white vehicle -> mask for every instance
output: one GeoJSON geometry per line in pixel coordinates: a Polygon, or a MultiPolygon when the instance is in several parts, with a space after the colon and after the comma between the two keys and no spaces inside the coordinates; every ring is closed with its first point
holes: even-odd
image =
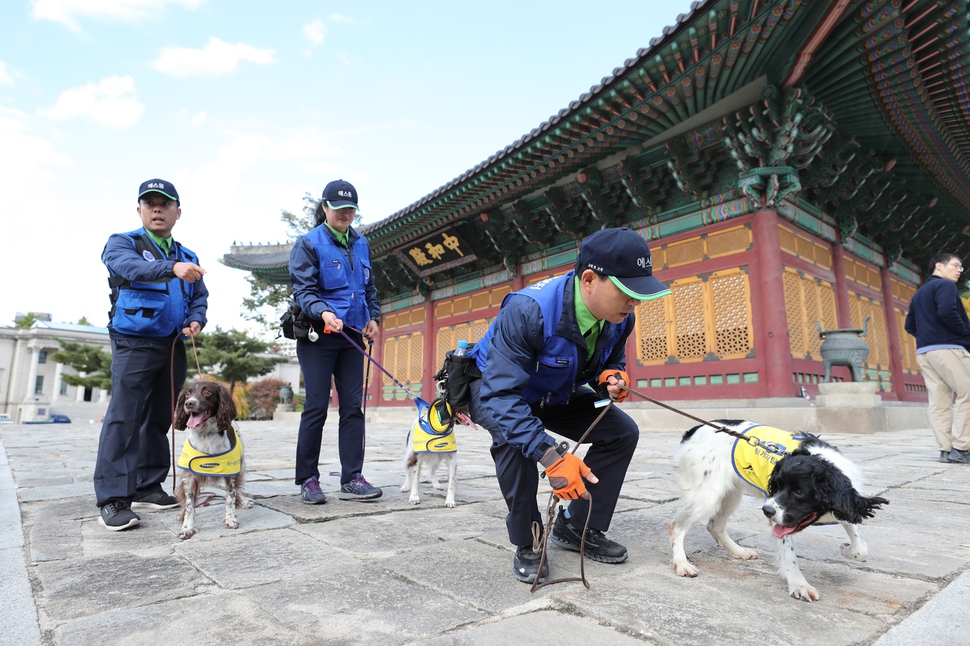
{"type": "Polygon", "coordinates": [[[11,418],[10,414],[4,413],[0,413],[0,424],[11,424],[14,422],[11,418]]]}

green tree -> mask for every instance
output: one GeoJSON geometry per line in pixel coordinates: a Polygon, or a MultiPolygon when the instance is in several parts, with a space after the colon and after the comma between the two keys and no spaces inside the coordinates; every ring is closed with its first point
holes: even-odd
{"type": "MultiPolygon", "coordinates": [[[[214,331],[201,333],[196,339],[199,364],[204,373],[210,373],[228,384],[231,393],[237,382],[246,382],[249,378],[266,374],[277,364],[288,360],[281,357],[263,358],[255,355],[266,352],[272,344],[253,337],[246,331],[232,329],[223,331],[217,326],[214,331]]],[[[189,363],[191,373],[195,372],[193,362],[190,358],[189,363]]]]}
{"type": "Polygon", "coordinates": [[[31,327],[35,321],[40,320],[36,314],[32,313],[28,313],[15,319],[14,323],[14,327],[19,328],[25,329],[31,327]]]}
{"type": "Polygon", "coordinates": [[[88,325],[88,326],[92,325],[86,316],[82,316],[78,321],[77,324],[80,325],[88,325]]]}
{"type": "MultiPolygon", "coordinates": [[[[250,287],[250,295],[243,298],[244,318],[255,321],[269,328],[276,325],[280,314],[292,299],[292,287],[288,284],[269,284],[250,274],[246,279],[250,287]]],[[[320,200],[307,193],[303,197],[304,206],[300,215],[285,210],[281,211],[281,220],[286,226],[286,234],[288,242],[293,242],[316,226],[315,212],[320,200]]],[[[359,212],[354,221],[355,226],[362,222],[359,212]]]]}
{"type": "Polygon", "coordinates": [[[111,392],[111,354],[105,351],[102,346],[94,346],[58,339],[60,349],[51,355],[52,360],[72,367],[79,374],[61,374],[62,380],[69,385],[87,388],[99,388],[111,392]]]}

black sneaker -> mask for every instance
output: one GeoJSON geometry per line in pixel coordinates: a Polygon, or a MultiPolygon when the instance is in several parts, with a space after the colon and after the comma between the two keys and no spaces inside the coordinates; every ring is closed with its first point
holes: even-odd
{"type": "Polygon", "coordinates": [[[949,451],[941,451],[940,453],[939,462],[943,463],[947,463],[948,461],[949,451]]]}
{"type": "MultiPolygon", "coordinates": [[[[530,584],[535,582],[537,574],[539,574],[539,567],[541,559],[541,554],[534,552],[531,545],[517,548],[513,561],[513,574],[516,579],[530,584]]],[[[541,574],[539,578],[540,583],[548,579],[549,575],[548,561],[543,565],[541,574]]]]}
{"type": "Polygon", "coordinates": [[[175,497],[160,490],[135,498],[131,505],[131,509],[144,510],[161,510],[174,508],[180,506],[175,497]]]}
{"type": "Polygon", "coordinates": [[[372,485],[362,476],[358,475],[355,479],[342,485],[338,494],[338,498],[342,500],[375,500],[381,497],[383,492],[380,488],[372,485]]]}
{"type": "MultiPolygon", "coordinates": [[[[589,528],[586,533],[585,550],[586,557],[599,562],[608,563],[620,563],[626,560],[628,556],[627,548],[606,538],[600,530],[589,528]]],[[[561,547],[579,552],[582,542],[582,527],[577,528],[563,517],[563,511],[560,511],[556,518],[550,538],[553,543],[561,547]]]]}
{"type": "Polygon", "coordinates": [[[100,508],[100,516],[99,521],[101,525],[110,531],[121,531],[138,525],[140,521],[140,517],[130,509],[126,500],[113,499],[100,508]]]}
{"type": "Polygon", "coordinates": [[[966,450],[960,450],[953,448],[947,457],[947,461],[951,463],[970,463],[970,449],[966,450]]]}

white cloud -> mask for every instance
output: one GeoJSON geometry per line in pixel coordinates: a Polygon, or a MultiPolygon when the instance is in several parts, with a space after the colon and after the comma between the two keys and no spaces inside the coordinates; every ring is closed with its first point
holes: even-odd
{"type": "Polygon", "coordinates": [[[331,14],[330,19],[335,22],[353,23],[351,18],[340,14],[331,14]]]}
{"type": "Polygon", "coordinates": [[[80,31],[76,18],[85,18],[119,20],[126,22],[138,22],[158,15],[167,3],[191,9],[198,7],[204,0],[33,0],[33,17],[37,20],[48,20],[59,23],[74,31],[80,31]]]}
{"type": "Polygon", "coordinates": [[[303,33],[307,40],[313,45],[319,45],[323,43],[327,31],[326,27],[321,19],[317,19],[303,26],[303,33]]]}
{"type": "Polygon", "coordinates": [[[13,78],[8,70],[8,66],[6,62],[0,60],[0,85],[14,85],[13,78]]]}
{"type": "Polygon", "coordinates": [[[40,111],[43,115],[56,120],[61,120],[84,114],[90,115],[98,124],[124,129],[136,123],[144,111],[144,106],[138,100],[133,78],[129,76],[113,76],[104,79],[98,83],[90,83],[84,86],[63,91],[52,109],[40,111]]]}
{"type": "Polygon", "coordinates": [[[201,125],[207,118],[207,114],[204,110],[190,117],[190,123],[193,127],[197,127],[201,125]]]}
{"type": "Polygon", "coordinates": [[[163,73],[178,77],[199,76],[217,76],[233,72],[241,61],[247,61],[261,65],[276,64],[275,51],[268,49],[260,49],[242,43],[228,44],[213,36],[204,49],[194,49],[179,47],[164,48],[157,59],[152,65],[153,68],[163,73]]]}

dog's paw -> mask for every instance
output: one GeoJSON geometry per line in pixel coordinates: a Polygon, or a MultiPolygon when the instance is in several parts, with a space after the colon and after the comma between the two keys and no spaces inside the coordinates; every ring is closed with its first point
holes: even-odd
{"type": "Polygon", "coordinates": [[[843,543],[840,547],[840,551],[843,557],[855,560],[861,562],[867,561],[868,555],[868,549],[864,546],[855,546],[851,543],[843,543]]]}
{"type": "Polygon", "coordinates": [[[224,521],[227,528],[232,529],[236,529],[239,527],[239,523],[237,519],[228,519],[228,518],[224,521]]]}
{"type": "Polygon", "coordinates": [[[446,498],[445,505],[446,507],[450,508],[454,508],[457,506],[455,500],[452,498],[446,498]]]}
{"type": "Polygon", "coordinates": [[[674,570],[677,575],[683,577],[696,577],[698,574],[698,569],[688,562],[674,562],[674,570]]]}
{"type": "Polygon", "coordinates": [[[758,559],[758,552],[752,549],[741,548],[737,550],[732,552],[731,555],[736,558],[743,560],[747,560],[758,559]]]}
{"type": "Polygon", "coordinates": [[[431,481],[432,485],[435,490],[441,490],[442,486],[440,482],[437,478],[436,478],[431,481]]]}
{"type": "Polygon", "coordinates": [[[416,495],[414,495],[409,497],[409,503],[413,505],[416,505],[420,503],[420,497],[416,495]]]}
{"type": "Polygon", "coordinates": [[[190,538],[198,533],[198,529],[194,528],[182,528],[177,537],[182,540],[186,540],[190,538]]]}
{"type": "Polygon", "coordinates": [[[814,587],[806,583],[790,588],[790,596],[793,598],[808,602],[816,601],[820,599],[820,594],[814,587]]]}

